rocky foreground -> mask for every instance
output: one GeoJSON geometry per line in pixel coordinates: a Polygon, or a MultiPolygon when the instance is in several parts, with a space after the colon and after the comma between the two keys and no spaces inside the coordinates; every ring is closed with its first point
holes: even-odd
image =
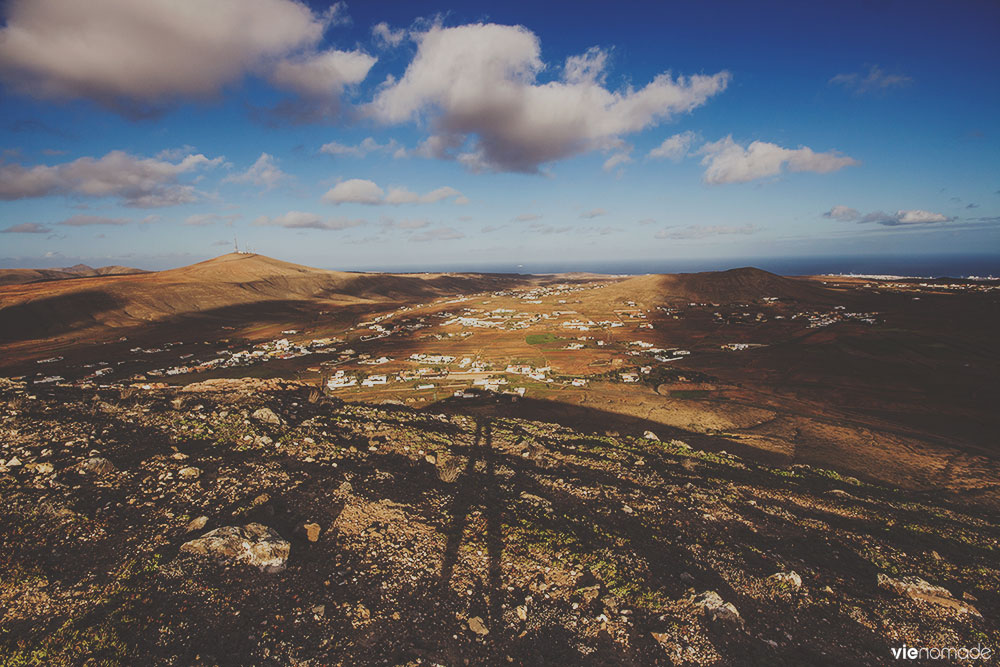
{"type": "Polygon", "coordinates": [[[299,384],[250,380],[209,382],[177,389],[30,389],[7,381],[0,390],[0,665],[139,664],[191,665],[736,664],[873,664],[894,662],[891,647],[1000,647],[1000,522],[983,511],[944,506],[928,498],[802,466],[770,469],[724,453],[704,453],[664,434],[587,434],[546,423],[416,412],[402,407],[341,404],[299,384]]]}

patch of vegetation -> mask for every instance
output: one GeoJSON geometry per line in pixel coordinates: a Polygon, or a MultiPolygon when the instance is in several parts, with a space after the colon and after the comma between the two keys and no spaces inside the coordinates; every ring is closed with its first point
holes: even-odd
{"type": "Polygon", "coordinates": [[[563,340],[562,338],[550,333],[546,333],[542,334],[530,334],[525,337],[526,343],[530,345],[537,345],[557,342],[563,340]]]}

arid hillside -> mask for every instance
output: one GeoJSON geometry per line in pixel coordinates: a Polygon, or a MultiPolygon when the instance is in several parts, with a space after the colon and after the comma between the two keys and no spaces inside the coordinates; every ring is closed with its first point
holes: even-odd
{"type": "Polygon", "coordinates": [[[895,665],[891,650],[905,646],[1000,647],[1000,529],[996,515],[804,465],[774,467],[699,448],[699,437],[671,427],[640,433],[573,429],[546,421],[340,402],[299,383],[218,379],[177,389],[32,387],[0,382],[0,662],[4,665],[348,665],[895,665]]]}
{"type": "Polygon", "coordinates": [[[629,278],[607,288],[600,297],[607,299],[622,297],[651,306],[693,302],[702,303],[729,303],[752,302],[769,297],[794,300],[809,303],[828,303],[835,300],[835,295],[810,280],[780,276],[757,268],[745,267],[723,271],[669,274],[652,274],[629,278]]]}
{"type": "Polygon", "coordinates": [[[215,316],[218,320],[251,321],[266,314],[260,310],[291,309],[308,304],[333,307],[369,302],[406,300],[491,289],[495,286],[516,283],[518,278],[468,274],[368,274],[321,270],[257,255],[232,253],[198,264],[160,272],[15,285],[0,288],[0,341],[42,341],[56,336],[91,337],[95,340],[122,334],[119,330],[137,326],[162,324],[178,318],[196,315],[215,316]]]}
{"type": "Polygon", "coordinates": [[[64,280],[85,277],[147,273],[143,270],[117,265],[111,265],[97,268],[93,268],[82,264],[71,267],[52,269],[0,269],[0,286],[54,280],[64,280]]]}

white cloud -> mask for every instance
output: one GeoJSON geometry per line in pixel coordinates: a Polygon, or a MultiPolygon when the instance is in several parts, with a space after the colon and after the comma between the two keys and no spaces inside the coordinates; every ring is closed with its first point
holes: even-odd
{"type": "Polygon", "coordinates": [[[346,86],[361,83],[378,59],[359,51],[346,51],[330,50],[322,52],[286,59],[277,63],[270,74],[270,80],[277,86],[294,91],[308,98],[320,100],[337,100],[346,86]]]}
{"type": "Polygon", "coordinates": [[[898,210],[894,213],[888,213],[881,211],[873,211],[862,216],[860,212],[855,209],[839,205],[833,207],[830,211],[823,213],[823,217],[840,221],[848,222],[873,223],[885,226],[897,226],[940,223],[953,221],[954,219],[943,214],[919,209],[898,210]]]}
{"type": "Polygon", "coordinates": [[[381,22],[374,25],[371,31],[376,44],[383,48],[398,47],[406,37],[406,31],[402,29],[393,30],[386,22],[381,22]]]}
{"type": "Polygon", "coordinates": [[[823,216],[824,217],[841,221],[854,221],[859,219],[862,215],[855,209],[842,205],[838,205],[833,207],[830,211],[824,213],[823,216]]]}
{"type": "Polygon", "coordinates": [[[536,173],[540,165],[594,149],[610,150],[620,145],[622,135],[637,132],[672,117],[693,110],[727,87],[729,72],[674,78],[665,72],[641,89],[608,90],[602,82],[607,55],[596,48],[567,60],[560,80],[539,84],[536,79],[543,68],[538,37],[524,27],[489,24],[478,24],[449,28],[434,26],[416,36],[419,50],[400,79],[388,79],[369,107],[370,113],[385,123],[400,123],[427,117],[434,131],[435,143],[427,153],[458,160],[468,168],[536,173]]]}
{"type": "Polygon", "coordinates": [[[104,216],[82,215],[76,215],[57,223],[61,225],[72,226],[121,226],[129,224],[131,220],[123,218],[112,218],[104,216]]]}
{"type": "Polygon", "coordinates": [[[624,164],[631,163],[633,160],[627,152],[618,152],[609,157],[604,163],[603,166],[604,171],[610,172],[617,167],[624,164]]]}
{"type": "Polygon", "coordinates": [[[513,222],[528,222],[537,220],[543,217],[539,214],[526,213],[524,214],[520,214],[513,218],[513,222]]]}
{"type": "Polygon", "coordinates": [[[948,222],[953,219],[942,214],[921,210],[898,210],[893,214],[877,211],[869,213],[862,217],[859,221],[861,223],[874,223],[885,226],[898,226],[914,224],[923,224],[948,222]]]}
{"type": "Polygon", "coordinates": [[[464,233],[447,226],[442,226],[417,234],[411,235],[410,240],[416,242],[424,242],[450,240],[460,239],[465,237],[464,233]]]}
{"type": "Polygon", "coordinates": [[[291,211],[276,217],[261,216],[254,220],[253,224],[259,226],[275,226],[293,229],[341,230],[359,226],[366,224],[364,220],[339,218],[326,218],[310,212],[291,211]]]}
{"type": "Polygon", "coordinates": [[[456,197],[456,203],[460,203],[457,198],[464,198],[461,192],[449,186],[445,186],[434,190],[423,195],[419,195],[401,187],[392,187],[385,198],[384,203],[393,205],[411,203],[434,203],[449,198],[456,197]]]}
{"type": "Polygon", "coordinates": [[[900,210],[895,214],[899,224],[930,223],[944,222],[952,220],[948,216],[938,213],[931,212],[923,210],[900,210]]]}
{"type": "Polygon", "coordinates": [[[141,158],[116,150],[100,158],[85,157],[69,162],[51,166],[39,165],[28,167],[17,164],[0,164],[0,200],[11,200],[58,195],[75,195],[93,197],[117,197],[127,206],[141,208],[163,207],[197,201],[201,196],[192,185],[178,182],[182,175],[204,167],[221,165],[222,157],[210,159],[201,154],[190,154],[175,162],[153,158],[141,158]]]}
{"type": "Polygon", "coordinates": [[[674,161],[678,161],[687,155],[697,135],[691,131],[685,132],[673,135],[664,140],[661,144],[649,152],[648,157],[654,159],[669,159],[674,161]]]}
{"type": "Polygon", "coordinates": [[[208,97],[250,73],[264,73],[277,62],[276,82],[297,89],[317,89],[322,83],[331,84],[335,77],[326,71],[332,66],[349,80],[357,79],[359,63],[350,68],[326,54],[307,55],[321,39],[328,24],[337,22],[337,11],[318,17],[305,4],[291,0],[248,0],[208,2],[197,0],[90,0],[81,3],[70,0],[11,0],[6,9],[6,26],[0,30],[0,76],[23,91],[40,97],[87,98],[120,111],[138,114],[179,97],[208,97]],[[291,65],[282,67],[283,58],[292,56],[291,65]]]}
{"type": "Polygon", "coordinates": [[[439,202],[452,197],[455,204],[463,204],[469,201],[460,191],[448,186],[441,187],[424,194],[415,193],[404,187],[391,187],[387,194],[377,184],[370,180],[360,179],[351,179],[337,184],[323,196],[323,201],[334,204],[351,203],[374,205],[426,204],[439,202]]]}
{"type": "Polygon", "coordinates": [[[741,226],[714,226],[694,225],[676,228],[668,228],[658,231],[654,238],[680,240],[699,239],[722,235],[749,235],[759,232],[761,228],[748,224],[741,226]]]}
{"type": "Polygon", "coordinates": [[[606,210],[602,208],[597,208],[581,213],[580,218],[591,219],[608,214],[606,210]]]}
{"type": "Polygon", "coordinates": [[[838,74],[831,78],[829,83],[843,86],[852,90],[857,94],[868,92],[884,90],[889,88],[906,86],[914,81],[911,77],[899,74],[889,74],[876,65],[870,65],[867,73],[846,73],[838,74]]]}
{"type": "Polygon", "coordinates": [[[740,183],[779,174],[787,166],[788,170],[795,172],[809,171],[819,173],[829,173],[845,167],[860,164],[857,160],[834,151],[819,154],[806,146],[791,150],[769,142],[755,141],[745,148],[735,142],[730,135],[718,141],[706,144],[698,151],[705,156],[700,163],[706,167],[703,179],[708,184],[740,183]]]}
{"type": "Polygon", "coordinates": [[[338,184],[323,195],[323,201],[334,204],[349,203],[354,203],[374,205],[382,203],[384,192],[377,184],[370,180],[360,179],[349,179],[338,184]]]}
{"type": "Polygon", "coordinates": [[[251,184],[259,186],[269,190],[288,177],[277,165],[274,157],[267,153],[262,153],[256,162],[244,172],[226,177],[223,182],[251,184]]]}
{"type": "Polygon", "coordinates": [[[330,142],[322,145],[318,152],[336,156],[345,155],[362,158],[371,153],[378,152],[390,152],[398,150],[399,146],[395,139],[390,139],[386,144],[380,144],[372,137],[367,137],[357,145],[347,145],[336,142],[330,142]]]}
{"type": "Polygon", "coordinates": [[[48,233],[52,231],[49,227],[36,223],[21,223],[1,229],[0,233],[28,233],[37,234],[48,233]]]}

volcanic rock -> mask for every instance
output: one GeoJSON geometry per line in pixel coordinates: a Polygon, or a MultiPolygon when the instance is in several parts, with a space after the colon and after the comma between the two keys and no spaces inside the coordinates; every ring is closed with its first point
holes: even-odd
{"type": "Polygon", "coordinates": [[[269,527],[258,523],[250,523],[243,526],[224,526],[209,532],[200,538],[184,543],[181,547],[182,552],[213,557],[221,560],[240,562],[257,567],[264,572],[278,572],[284,570],[290,553],[290,543],[269,527]]]}

